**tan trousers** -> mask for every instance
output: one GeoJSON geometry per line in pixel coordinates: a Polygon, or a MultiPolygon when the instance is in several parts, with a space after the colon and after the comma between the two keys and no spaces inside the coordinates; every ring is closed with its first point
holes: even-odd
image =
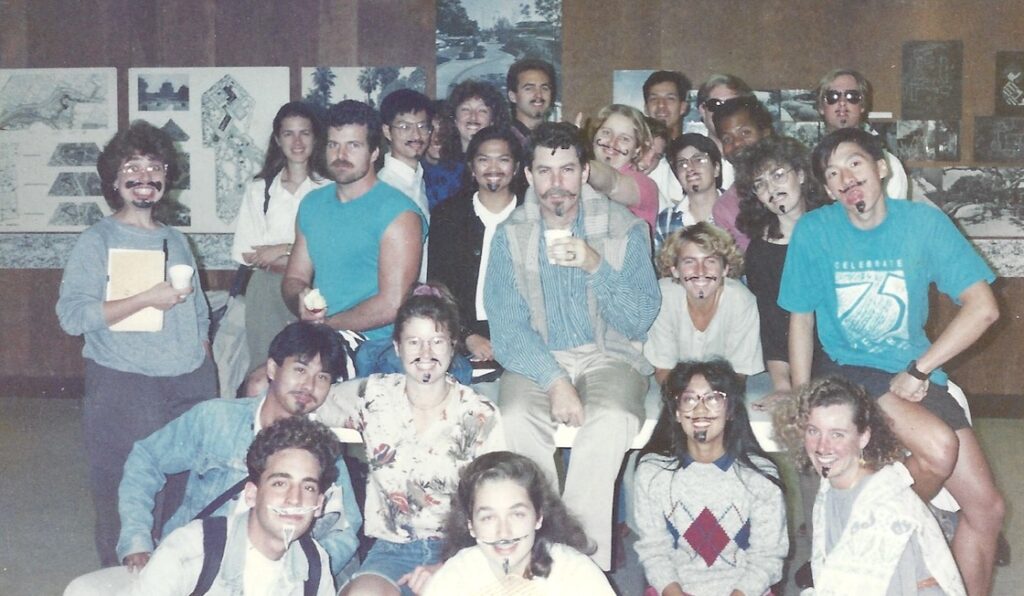
{"type": "MultiPolygon", "coordinates": [[[[582,524],[589,538],[596,543],[597,549],[592,558],[604,570],[610,570],[612,547],[612,521],[615,481],[626,453],[645,416],[643,400],[649,381],[627,364],[604,355],[592,344],[553,354],[568,374],[584,406],[584,423],[575,437],[562,500],[582,524]]],[[[557,490],[557,476],[553,455],[555,448],[553,437],[557,424],[552,420],[548,395],[536,383],[521,375],[506,370],[500,381],[500,406],[509,449],[534,459],[557,490]]]]}

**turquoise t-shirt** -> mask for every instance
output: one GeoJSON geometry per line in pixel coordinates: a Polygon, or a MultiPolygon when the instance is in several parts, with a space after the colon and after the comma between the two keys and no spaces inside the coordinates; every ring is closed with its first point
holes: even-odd
{"type": "MultiPolygon", "coordinates": [[[[921,356],[931,345],[924,328],[928,315],[928,292],[930,283],[956,301],[963,291],[978,281],[993,282],[996,276],[945,213],[931,207],[906,201],[886,199],[887,217],[880,225],[870,230],[860,230],[851,223],[842,205],[837,203],[814,210],[801,218],[794,231],[785,263],[778,303],[786,311],[800,313],[814,312],[819,336],[826,353],[839,364],[864,366],[895,373],[905,369],[909,362],[921,356]]],[[[937,370],[932,373],[931,381],[944,385],[948,382],[944,372],[937,370]]]]}
{"type": "MultiPolygon", "coordinates": [[[[381,239],[386,229],[398,215],[406,211],[414,211],[421,218],[421,240],[427,236],[427,225],[422,213],[408,197],[388,184],[378,181],[367,193],[351,201],[343,202],[336,198],[336,184],[330,184],[309,193],[300,204],[297,219],[299,227],[306,239],[308,251],[314,267],[314,286],[320,290],[328,303],[328,316],[347,310],[378,293],[378,266],[381,239]]],[[[370,339],[386,338],[391,336],[392,324],[362,331],[370,339]]]]}

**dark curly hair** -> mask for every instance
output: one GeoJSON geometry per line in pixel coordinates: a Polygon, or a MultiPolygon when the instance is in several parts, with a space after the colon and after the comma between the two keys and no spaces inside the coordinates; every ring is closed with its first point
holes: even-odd
{"type": "Polygon", "coordinates": [[[678,155],[684,148],[693,147],[709,156],[713,167],[718,167],[719,171],[715,178],[716,188],[722,188],[722,157],[721,152],[715,142],[705,135],[697,133],[683,133],[670,142],[665,152],[666,157],[674,175],[679,178],[676,166],[678,155]]]}
{"type": "Polygon", "coordinates": [[[810,170],[809,150],[794,138],[773,135],[762,139],[739,154],[736,165],[736,189],[741,198],[740,212],[737,218],[737,227],[749,237],[766,238],[770,240],[782,238],[778,217],[761,202],[753,191],[753,179],[770,168],[787,167],[805,175],[801,187],[801,196],[805,204],[805,211],[810,211],[830,202],[821,185],[810,170]]]}
{"type": "Polygon", "coordinates": [[[261,170],[253,178],[271,181],[284,168],[287,162],[282,149],[277,140],[284,120],[289,117],[299,117],[307,119],[311,123],[313,134],[313,149],[308,164],[310,176],[314,176],[319,179],[326,178],[325,150],[326,140],[326,131],[318,106],[302,101],[293,101],[282,105],[273,119],[272,130],[261,170]]]}
{"type": "Polygon", "coordinates": [[[347,125],[364,125],[367,129],[367,144],[371,153],[380,147],[383,133],[380,114],[374,108],[363,102],[355,100],[344,100],[331,106],[328,110],[326,120],[326,126],[333,128],[340,128],[347,125]]]}
{"type": "Polygon", "coordinates": [[[392,338],[395,342],[399,342],[406,322],[412,318],[425,318],[433,321],[442,329],[448,333],[457,351],[462,333],[461,322],[457,301],[446,286],[441,283],[432,280],[425,284],[415,284],[408,294],[397,312],[394,323],[392,338]]]}
{"type": "Polygon", "coordinates": [[[533,159],[537,150],[548,149],[553,151],[557,149],[574,149],[581,165],[587,163],[589,157],[587,144],[580,129],[572,124],[564,122],[542,122],[531,132],[529,144],[532,149],[526,153],[525,160],[527,168],[532,168],[533,159]]]}
{"type": "Polygon", "coordinates": [[[258,486],[270,456],[283,450],[293,448],[306,450],[318,460],[321,470],[318,485],[322,493],[337,480],[339,473],[336,463],[342,452],[342,445],[333,431],[323,424],[301,416],[282,418],[259,432],[247,451],[246,462],[250,481],[258,486]]]}
{"type": "Polygon", "coordinates": [[[126,129],[118,131],[103,149],[97,161],[97,170],[100,178],[103,195],[108,205],[114,212],[124,207],[124,200],[114,188],[117,177],[121,167],[128,159],[138,156],[145,156],[160,160],[167,165],[165,193],[169,190],[170,183],[176,181],[180,173],[179,155],[172,139],[166,132],[143,120],[136,120],[126,129]]]}
{"type": "Polygon", "coordinates": [[[283,365],[286,358],[292,357],[306,363],[319,356],[323,370],[331,375],[332,382],[336,382],[339,377],[344,371],[347,358],[343,341],[335,330],[326,325],[316,324],[306,321],[296,321],[288,325],[273,338],[270,344],[268,356],[279,366],[283,365]]]}
{"type": "Polygon", "coordinates": [[[652,453],[671,458],[670,470],[679,470],[685,457],[689,456],[687,438],[675,416],[678,408],[677,401],[689,384],[692,378],[701,375],[713,389],[727,394],[725,414],[724,444],[725,450],[738,464],[746,467],[763,476],[782,489],[781,480],[765,471],[752,461],[751,455],[768,460],[768,456],[760,446],[752,430],[745,405],[745,383],[743,378],[735,372],[730,363],[723,359],[714,359],[706,361],[687,361],[678,363],[671,371],[662,388],[662,411],[650,441],[640,454],[652,453]]]}
{"type": "Polygon", "coordinates": [[[565,544],[585,554],[592,554],[595,550],[578,520],[569,512],[540,469],[534,462],[525,456],[506,451],[499,451],[485,454],[475,459],[461,471],[459,486],[453,498],[452,506],[446,521],[445,541],[442,560],[448,560],[464,548],[472,546],[477,543],[468,530],[472,517],[478,488],[485,482],[499,480],[511,480],[525,489],[538,516],[543,518],[543,523],[537,534],[531,553],[531,559],[524,576],[528,579],[535,577],[548,577],[553,562],[549,552],[550,545],[554,543],[565,544]]]}
{"type": "Polygon", "coordinates": [[[858,384],[838,376],[828,376],[808,382],[795,398],[781,403],[773,411],[774,435],[801,467],[809,468],[811,463],[804,447],[804,438],[809,414],[814,408],[835,405],[849,405],[853,411],[853,421],[859,434],[869,429],[871,433],[869,444],[863,449],[862,456],[867,465],[876,471],[888,464],[906,459],[906,451],[893,432],[888,418],[864,388],[858,384]]]}
{"type": "Polygon", "coordinates": [[[725,101],[713,114],[713,121],[716,131],[721,131],[721,124],[728,118],[742,112],[746,112],[755,126],[762,131],[773,131],[773,125],[772,116],[765,106],[754,95],[746,96],[742,95],[725,101]]]}
{"type": "Polygon", "coordinates": [[[677,71],[658,70],[652,73],[645,81],[642,87],[644,102],[647,103],[650,92],[650,89],[655,85],[666,82],[672,83],[676,88],[678,99],[683,102],[687,102],[687,96],[692,86],[690,80],[683,74],[677,71]]]}
{"type": "MultiPolygon", "coordinates": [[[[491,114],[490,126],[507,127],[511,125],[511,118],[507,98],[502,96],[500,91],[493,84],[473,79],[469,79],[461,82],[453,88],[446,103],[447,107],[447,117],[455,123],[457,110],[461,104],[472,98],[478,98],[484,102],[490,110],[491,114]]],[[[464,161],[464,155],[459,134],[455,134],[445,139],[445,143],[442,147],[442,160],[464,161]]]]}

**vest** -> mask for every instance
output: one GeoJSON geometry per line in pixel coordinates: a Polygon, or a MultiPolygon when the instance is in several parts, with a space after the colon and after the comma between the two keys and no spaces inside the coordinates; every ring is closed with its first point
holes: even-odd
{"type": "MultiPolygon", "coordinates": [[[[540,242],[543,228],[539,200],[532,186],[527,190],[523,205],[516,209],[504,224],[514,268],[516,284],[529,306],[531,325],[546,342],[548,337],[547,319],[539,268],[540,242]]],[[[583,214],[584,239],[613,269],[621,270],[628,245],[628,232],[635,227],[642,227],[646,233],[647,223],[633,215],[624,207],[611,201],[585,183],[581,189],[579,204],[583,214]]],[[[601,315],[593,292],[588,288],[586,297],[596,345],[601,352],[610,357],[626,362],[640,374],[646,376],[654,373],[653,368],[643,355],[641,342],[632,340],[607,324],[601,315]]]]}

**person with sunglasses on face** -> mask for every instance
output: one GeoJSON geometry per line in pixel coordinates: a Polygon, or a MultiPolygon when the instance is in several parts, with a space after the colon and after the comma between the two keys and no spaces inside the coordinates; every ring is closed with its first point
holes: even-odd
{"type": "MultiPolygon", "coordinates": [[[[689,123],[684,131],[703,134],[711,138],[722,153],[722,144],[713,120],[714,112],[720,108],[726,101],[739,97],[753,96],[753,90],[747,83],[737,76],[730,74],[717,73],[710,76],[697,90],[696,108],[701,118],[700,122],[689,123]]],[[[722,167],[722,188],[728,188],[733,184],[734,172],[732,165],[727,160],[722,167]]]]}
{"type": "MultiPolygon", "coordinates": [[[[867,119],[871,106],[871,86],[868,80],[857,70],[842,68],[831,70],[821,78],[815,91],[817,99],[817,108],[826,126],[827,133],[838,129],[858,127],[867,129],[867,119]]],[[[892,198],[908,198],[908,182],[905,170],[898,158],[887,150],[883,152],[889,171],[885,187],[886,195],[892,198]]]]}
{"type": "Polygon", "coordinates": [[[662,391],[663,411],[657,427],[637,466],[633,504],[639,537],[634,547],[651,586],[662,596],[695,594],[705,596],[763,595],[782,577],[783,560],[788,550],[785,504],[779,474],[755,439],[744,404],[743,380],[724,359],[701,362],[681,362],[672,369],[662,391]]]}

